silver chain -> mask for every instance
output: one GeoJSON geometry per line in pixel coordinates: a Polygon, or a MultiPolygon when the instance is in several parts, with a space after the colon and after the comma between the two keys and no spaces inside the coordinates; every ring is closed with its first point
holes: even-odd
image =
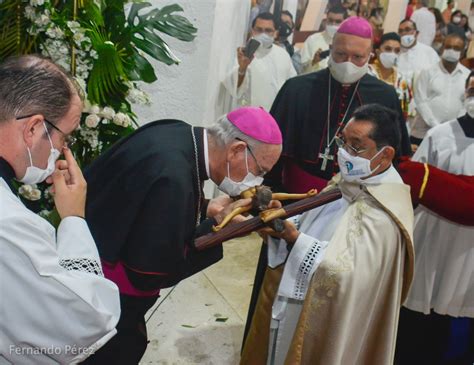
{"type": "Polygon", "coordinates": [[[360,79],[357,83],[347,108],[338,128],[337,129],[332,139],[330,141],[330,116],[331,106],[330,108],[331,102],[331,76],[329,73],[328,102],[327,123],[327,148],[331,147],[336,137],[340,130],[344,125],[344,121],[346,118],[352,104],[355,95],[358,89],[358,88],[360,81],[360,79]]]}
{"type": "Polygon", "coordinates": [[[199,167],[198,150],[194,127],[192,127],[191,131],[193,140],[195,157],[196,167],[197,182],[198,194],[198,207],[197,212],[196,227],[200,224],[201,216],[201,200],[202,198],[200,178],[199,167]]]}

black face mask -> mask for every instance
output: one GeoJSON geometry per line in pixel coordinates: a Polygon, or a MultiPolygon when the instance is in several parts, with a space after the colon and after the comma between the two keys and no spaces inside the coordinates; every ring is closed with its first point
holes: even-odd
{"type": "Polygon", "coordinates": [[[287,38],[292,34],[293,30],[287,23],[282,22],[280,25],[279,30],[279,35],[280,39],[285,39],[287,38]]]}

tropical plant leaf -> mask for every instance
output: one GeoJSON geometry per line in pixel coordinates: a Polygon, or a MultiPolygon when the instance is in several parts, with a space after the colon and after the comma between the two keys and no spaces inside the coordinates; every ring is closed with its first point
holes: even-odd
{"type": "Polygon", "coordinates": [[[20,0],[10,1],[0,2],[0,61],[10,56],[28,53],[35,50],[35,37],[30,36],[26,30],[30,26],[30,22],[24,17],[24,11],[25,3],[20,0]]]}
{"type": "Polygon", "coordinates": [[[149,83],[151,83],[157,80],[157,77],[154,71],[153,67],[146,58],[141,55],[138,52],[134,54],[134,67],[129,74],[130,79],[134,81],[140,80],[149,83]]]}
{"type": "Polygon", "coordinates": [[[98,55],[98,57],[94,64],[89,76],[88,85],[88,90],[89,100],[94,103],[101,105],[115,105],[120,102],[120,98],[123,98],[128,89],[124,84],[127,78],[119,52],[115,45],[107,39],[107,35],[96,28],[90,28],[87,32],[98,55]],[[115,103],[109,102],[115,98],[115,103]]]}
{"type": "Polygon", "coordinates": [[[88,21],[93,23],[100,27],[102,27],[105,25],[104,20],[101,9],[93,0],[88,0],[80,10],[84,15],[84,16],[88,21]]]}
{"type": "Polygon", "coordinates": [[[154,28],[159,31],[167,34],[173,37],[183,41],[190,41],[194,40],[197,29],[184,17],[180,15],[173,14],[171,13],[178,12],[182,12],[183,10],[180,5],[174,4],[161,8],[163,9],[159,10],[154,14],[153,19],[154,28]]]}
{"type": "Polygon", "coordinates": [[[128,35],[126,38],[135,46],[139,49],[155,59],[169,65],[179,63],[179,59],[173,54],[167,44],[156,32],[162,32],[184,41],[190,41],[194,39],[197,29],[185,18],[179,15],[172,14],[183,10],[179,5],[172,5],[166,6],[161,9],[153,9],[146,13],[140,14],[138,13],[152,5],[149,3],[134,3],[131,8],[127,19],[128,25],[127,29],[128,35]]]}

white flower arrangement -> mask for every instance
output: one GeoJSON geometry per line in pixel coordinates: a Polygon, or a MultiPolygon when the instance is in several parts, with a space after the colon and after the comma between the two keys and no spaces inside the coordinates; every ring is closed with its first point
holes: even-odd
{"type": "Polygon", "coordinates": [[[19,187],[18,193],[25,198],[32,201],[36,201],[40,199],[41,199],[42,195],[41,191],[38,189],[36,184],[31,185],[25,184],[19,187]]]}
{"type": "Polygon", "coordinates": [[[101,117],[108,120],[113,120],[114,117],[116,113],[115,112],[112,107],[107,106],[105,107],[97,114],[101,117]]]}
{"type": "Polygon", "coordinates": [[[127,127],[131,125],[131,120],[129,116],[128,115],[121,112],[118,113],[117,112],[113,118],[113,122],[117,125],[124,127],[127,127]]]}
{"type": "Polygon", "coordinates": [[[86,117],[85,122],[85,123],[87,127],[92,129],[96,128],[99,124],[101,120],[101,118],[96,114],[90,114],[86,117]]]}
{"type": "Polygon", "coordinates": [[[34,7],[43,5],[45,1],[46,0],[30,0],[30,2],[31,6],[35,6],[34,7]]]}
{"type": "MultiPolygon", "coordinates": [[[[182,41],[193,41],[197,30],[188,20],[178,13],[184,10],[177,4],[164,5],[161,10],[154,8],[144,11],[151,5],[141,0],[120,1],[112,5],[98,0],[73,1],[69,0],[0,0],[11,5],[0,13],[0,20],[5,31],[0,36],[0,40],[8,44],[16,44],[17,39],[26,40],[13,50],[8,49],[5,56],[38,52],[52,60],[74,76],[83,101],[83,112],[80,125],[75,134],[77,141],[72,148],[81,167],[85,167],[114,143],[134,130],[133,124],[137,125],[132,104],[150,105],[150,96],[137,86],[142,82],[151,83],[157,80],[156,71],[149,61],[149,57],[169,65],[180,62],[159,34],[163,33],[182,41]],[[151,30],[156,37],[146,37],[151,30]],[[173,30],[173,35],[167,31],[166,27],[173,30]],[[23,8],[23,16],[17,12],[23,8]],[[16,26],[11,26],[12,19],[16,26]],[[157,19],[162,19],[159,25],[157,19]]],[[[39,200],[32,208],[43,209],[39,214],[53,222],[54,218],[52,196],[46,185],[34,186],[24,185],[19,188],[19,194],[29,200],[39,200]]]]}

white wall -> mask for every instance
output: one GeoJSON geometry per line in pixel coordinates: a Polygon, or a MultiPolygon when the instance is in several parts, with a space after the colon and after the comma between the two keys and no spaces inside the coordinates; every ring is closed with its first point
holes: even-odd
{"type": "Polygon", "coordinates": [[[207,84],[214,14],[216,0],[150,0],[152,5],[159,8],[174,3],[181,5],[184,10],[183,15],[191,21],[198,30],[196,39],[191,42],[182,42],[163,34],[164,40],[168,43],[171,49],[182,62],[178,65],[167,66],[152,59],[158,79],[154,84],[142,84],[142,89],[151,95],[152,106],[134,106],[141,124],[160,119],[169,118],[180,119],[193,124],[200,124],[204,114],[205,104],[205,92],[207,84]]]}
{"type": "Polygon", "coordinates": [[[180,119],[194,125],[210,125],[216,117],[228,111],[226,103],[218,98],[220,78],[225,69],[236,56],[236,48],[243,44],[250,8],[250,1],[244,0],[151,0],[152,5],[159,8],[172,3],[176,3],[182,6],[184,10],[183,15],[191,21],[198,30],[197,36],[193,42],[183,42],[164,35],[163,37],[168,43],[171,49],[182,62],[178,65],[168,66],[152,60],[158,79],[154,84],[142,84],[142,88],[151,95],[152,106],[134,106],[141,124],[159,119],[170,118],[180,119]]]}
{"type": "Polygon", "coordinates": [[[206,96],[206,107],[203,124],[205,127],[209,125],[220,116],[230,111],[232,104],[232,100],[229,94],[224,89],[220,82],[236,64],[237,56],[237,48],[244,45],[247,31],[250,12],[250,1],[244,0],[217,0],[215,10],[214,29],[211,41],[210,65],[209,68],[207,89],[206,96]]]}

